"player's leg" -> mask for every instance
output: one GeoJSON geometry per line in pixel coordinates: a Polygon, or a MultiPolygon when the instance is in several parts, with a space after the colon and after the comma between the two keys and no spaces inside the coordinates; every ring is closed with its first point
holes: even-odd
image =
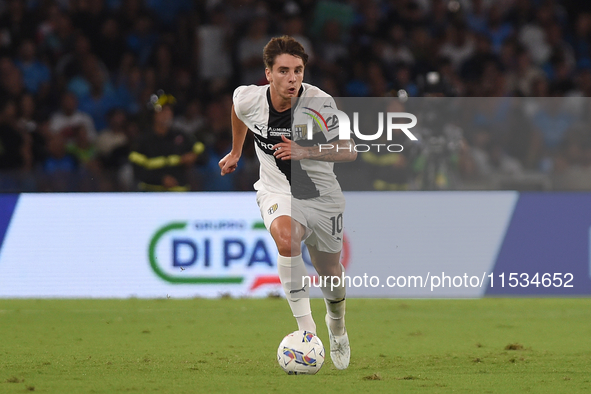
{"type": "Polygon", "coordinates": [[[327,313],[331,320],[330,328],[335,335],[343,335],[345,331],[344,317],[345,313],[345,307],[346,289],[344,281],[342,280],[344,269],[340,262],[340,252],[332,253],[319,251],[315,246],[307,245],[311,260],[317,272],[320,277],[329,278],[327,281],[319,281],[324,286],[321,286],[327,309],[327,313]]]}
{"type": "Polygon", "coordinates": [[[321,288],[323,293],[327,310],[327,314],[325,319],[329,333],[331,356],[332,361],[337,369],[347,369],[350,359],[350,348],[348,336],[345,325],[346,289],[343,278],[344,268],[340,262],[340,252],[335,253],[319,251],[315,246],[307,245],[312,262],[317,271],[319,276],[324,277],[335,278],[335,280],[319,281],[324,284],[321,288]]]}
{"type": "Polygon", "coordinates": [[[293,314],[296,319],[299,330],[304,330],[316,333],[316,326],[311,313],[309,294],[309,284],[304,284],[304,279],[308,274],[301,253],[301,242],[305,235],[305,227],[289,216],[285,215],[274,219],[269,228],[271,234],[277,246],[279,254],[277,262],[278,266],[278,273],[287,299],[293,314]]]}

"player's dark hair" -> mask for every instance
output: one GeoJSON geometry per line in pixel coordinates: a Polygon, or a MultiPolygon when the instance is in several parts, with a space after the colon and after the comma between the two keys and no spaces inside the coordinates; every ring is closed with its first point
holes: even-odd
{"type": "Polygon", "coordinates": [[[306,66],[308,60],[308,56],[300,43],[291,36],[284,35],[280,37],[275,37],[270,40],[264,48],[263,53],[263,58],[265,66],[270,70],[271,70],[274,64],[276,57],[283,54],[288,54],[302,59],[304,66],[306,66]]]}

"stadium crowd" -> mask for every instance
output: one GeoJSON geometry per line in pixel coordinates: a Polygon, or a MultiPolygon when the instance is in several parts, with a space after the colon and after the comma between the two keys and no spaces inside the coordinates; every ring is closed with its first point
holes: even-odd
{"type": "Polygon", "coordinates": [[[240,84],[266,84],[261,50],[271,37],[288,33],[303,44],[310,56],[304,81],[314,84],[336,97],[411,97],[430,95],[491,98],[474,101],[453,148],[439,163],[431,180],[421,175],[433,150],[419,147],[387,159],[360,153],[358,161],[366,183],[349,187],[373,190],[504,188],[547,190],[591,190],[591,133],[590,129],[591,63],[591,4],[574,0],[416,0],[278,1],[234,0],[0,0],[0,191],[136,191],[138,181],[129,157],[140,138],[153,130],[150,97],[160,89],[176,98],[172,128],[205,146],[186,168],[191,190],[218,191],[251,190],[259,171],[252,140],[247,141],[238,172],[222,178],[217,163],[231,147],[230,113],[233,89],[240,84]]]}

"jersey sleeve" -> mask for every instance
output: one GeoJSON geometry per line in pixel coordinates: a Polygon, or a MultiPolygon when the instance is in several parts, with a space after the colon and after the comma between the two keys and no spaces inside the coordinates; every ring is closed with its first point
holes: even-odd
{"type": "Polygon", "coordinates": [[[320,111],[322,116],[326,122],[326,131],[322,129],[327,142],[331,142],[339,138],[339,123],[337,115],[333,113],[327,112],[331,109],[337,109],[335,100],[331,97],[327,97],[324,102],[320,111]]]}
{"type": "Polygon", "coordinates": [[[252,87],[243,85],[238,87],[234,91],[233,96],[233,100],[234,110],[238,118],[243,122],[248,125],[246,114],[252,113],[254,100],[252,100],[252,94],[248,94],[252,87]]]}

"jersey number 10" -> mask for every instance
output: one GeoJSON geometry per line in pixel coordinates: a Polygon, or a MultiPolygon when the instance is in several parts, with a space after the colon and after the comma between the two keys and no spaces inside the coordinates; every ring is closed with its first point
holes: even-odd
{"type": "Polygon", "coordinates": [[[332,234],[334,237],[335,233],[341,233],[343,229],[343,217],[342,213],[335,217],[336,216],[334,216],[330,218],[330,219],[332,223],[332,234]]]}

